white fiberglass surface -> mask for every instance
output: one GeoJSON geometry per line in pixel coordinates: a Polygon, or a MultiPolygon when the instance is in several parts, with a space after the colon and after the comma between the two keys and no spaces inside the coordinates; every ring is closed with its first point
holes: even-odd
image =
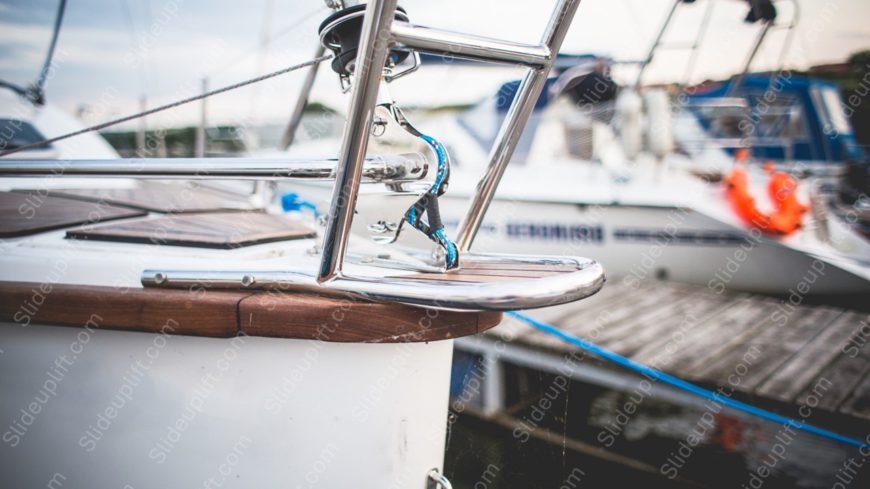
{"type": "Polygon", "coordinates": [[[100,330],[92,324],[78,328],[0,323],[0,392],[0,471],[8,487],[43,487],[56,474],[61,474],[67,487],[217,487],[227,488],[330,487],[409,487],[420,483],[428,470],[441,466],[444,449],[452,341],[411,344],[349,344],[253,337],[221,339],[100,330]]]}

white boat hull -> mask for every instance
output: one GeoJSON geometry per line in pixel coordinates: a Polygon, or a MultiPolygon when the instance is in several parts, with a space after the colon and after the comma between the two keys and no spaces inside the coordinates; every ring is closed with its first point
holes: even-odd
{"type": "MultiPolygon", "coordinates": [[[[589,204],[567,200],[566,195],[545,194],[550,200],[509,195],[501,198],[497,195],[491,205],[474,245],[474,250],[498,253],[589,256],[604,266],[611,280],[624,280],[629,283],[650,279],[665,279],[706,286],[717,292],[730,290],[796,296],[801,302],[806,296],[870,293],[870,271],[829,253],[812,253],[813,247],[803,245],[804,238],[812,244],[816,243],[807,230],[786,239],[773,238],[734,222],[715,218],[690,206],[646,205],[639,203],[602,203],[600,198],[589,204]]],[[[386,193],[369,192],[362,196],[358,205],[360,216],[354,223],[356,234],[367,235],[366,225],[383,218],[398,219],[408,204],[408,197],[386,193]]],[[[449,234],[453,233],[467,209],[469,196],[463,187],[439,199],[442,218],[449,234]]],[[[295,184],[290,188],[321,206],[328,191],[324,186],[295,184]]],[[[417,247],[426,245],[427,239],[416,231],[406,229],[399,238],[402,243],[417,247]]],[[[576,193],[584,195],[595,191],[594,185],[584,184],[576,193]]],[[[509,173],[506,178],[508,184],[524,181],[509,173]]]]}
{"type": "Polygon", "coordinates": [[[0,472],[7,487],[212,487],[216,488],[359,487],[424,487],[428,470],[441,467],[444,451],[452,341],[405,344],[352,344],[255,337],[221,339],[35,325],[6,324],[0,325],[0,419],[3,423],[0,444],[0,472]]]}
{"type": "MultiPolygon", "coordinates": [[[[706,286],[717,292],[727,289],[761,293],[786,294],[796,291],[801,296],[870,292],[870,281],[838,266],[830,261],[791,248],[758,232],[728,225],[690,209],[674,207],[607,205],[586,206],[573,204],[537,203],[495,199],[475,243],[475,249],[504,253],[575,254],[592,257],[604,265],[610,276],[631,283],[652,278],[667,279],[706,286]]],[[[465,198],[444,199],[442,214],[446,222],[458,223],[467,206],[465,198]]]]}

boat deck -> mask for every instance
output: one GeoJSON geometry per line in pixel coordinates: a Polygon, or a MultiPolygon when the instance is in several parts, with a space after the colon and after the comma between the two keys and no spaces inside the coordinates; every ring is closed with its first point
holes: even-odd
{"type": "MultiPolygon", "coordinates": [[[[795,306],[786,300],[756,295],[724,292],[720,294],[708,288],[668,282],[655,282],[633,287],[620,280],[612,280],[595,296],[583,301],[529,312],[532,316],[631,359],[712,389],[717,390],[788,413],[816,389],[825,391],[816,409],[853,419],[870,420],[870,348],[863,347],[870,334],[867,313],[827,306],[804,305],[793,295],[795,306]]],[[[558,362],[577,348],[508,316],[502,325],[489,331],[482,340],[502,351],[518,349],[558,362]]],[[[600,363],[596,368],[626,372],[613,365],[600,363]]],[[[472,349],[478,354],[485,349],[479,341],[472,349]]]]}

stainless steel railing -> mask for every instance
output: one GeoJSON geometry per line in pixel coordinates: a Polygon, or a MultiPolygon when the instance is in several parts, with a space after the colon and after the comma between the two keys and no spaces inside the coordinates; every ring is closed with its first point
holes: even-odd
{"type": "MultiPolygon", "coordinates": [[[[0,176],[43,176],[149,178],[158,179],[240,179],[273,180],[291,179],[311,181],[333,181],[339,169],[337,159],[301,160],[250,158],[210,158],[206,159],[190,158],[127,158],[106,160],[24,160],[0,159],[0,176]]],[[[420,153],[369,156],[362,162],[361,183],[394,183],[424,179],[427,174],[429,165],[426,157],[420,153]]]]}
{"type": "MultiPolygon", "coordinates": [[[[428,169],[425,157],[417,155],[367,157],[366,152],[380,85],[385,78],[384,67],[390,50],[397,45],[416,51],[501,63],[518,64],[528,68],[499,131],[489,156],[489,163],[459,229],[457,244],[462,251],[468,251],[481,224],[526,123],[544,87],[548,73],[564,39],[580,0],[558,0],[539,45],[528,45],[419,26],[404,22],[394,22],[397,0],[370,0],[365,10],[360,41],[354,66],[351,97],[338,160],[293,161],[237,159],[125,160],[67,162],[60,175],[73,175],[171,178],[336,179],[323,238],[323,248],[318,272],[314,275],[294,270],[249,273],[227,272],[145,270],[141,282],[148,286],[177,286],[209,279],[235,287],[262,284],[310,290],[349,292],[375,299],[454,309],[503,309],[537,307],[580,299],[596,292],[604,282],[604,268],[589,259],[561,258],[563,264],[570,264],[571,272],[548,278],[532,291],[525,282],[488,284],[482,288],[476,285],[451,282],[439,284],[394,277],[356,277],[341,274],[360,183],[424,179],[428,169]]],[[[0,160],[0,176],[57,174],[58,161],[0,160]]],[[[527,257],[523,262],[539,265],[548,261],[545,257],[527,257]]],[[[469,262],[507,259],[472,255],[469,262]]],[[[307,100],[307,93],[299,98],[298,105],[307,100]]],[[[290,133],[297,123],[291,122],[290,133]]]]}
{"type": "Polygon", "coordinates": [[[531,46],[428,28],[393,21],[398,0],[372,0],[367,4],[357,58],[347,124],[339,158],[341,165],[334,189],[324,241],[322,260],[318,280],[324,282],[339,276],[350,230],[361,170],[383,67],[392,43],[399,43],[422,52],[506,63],[522,63],[530,67],[502,124],[490,154],[488,168],[478,184],[477,191],[459,228],[456,242],[461,251],[469,250],[525,125],[544,86],[549,69],[562,43],[579,4],[579,0],[558,0],[539,46],[531,46]]]}

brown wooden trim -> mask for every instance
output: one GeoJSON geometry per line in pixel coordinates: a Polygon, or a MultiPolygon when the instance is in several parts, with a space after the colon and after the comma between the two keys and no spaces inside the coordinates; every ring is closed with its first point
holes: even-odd
{"type": "Polygon", "coordinates": [[[249,293],[208,291],[166,290],[138,288],[122,288],[59,284],[20,282],[0,282],[0,319],[24,325],[29,323],[74,326],[83,326],[87,324],[95,328],[151,332],[216,337],[233,337],[238,333],[237,304],[249,293]]]}
{"type": "Polygon", "coordinates": [[[25,282],[0,282],[0,320],[20,324],[46,324],[148,332],[216,337],[231,337],[243,333],[254,336],[306,339],[318,339],[331,342],[409,342],[434,341],[476,334],[496,326],[501,320],[501,313],[438,311],[391,303],[377,303],[308,294],[233,291],[173,290],[142,288],[123,288],[25,282]]]}
{"type": "Polygon", "coordinates": [[[262,293],[243,299],[240,304],[240,318],[241,330],[250,335],[258,336],[302,338],[338,342],[410,342],[433,341],[472,335],[482,332],[495,326],[501,321],[501,313],[485,312],[481,313],[432,310],[399,304],[366,302],[304,294],[275,294],[262,293]]]}

